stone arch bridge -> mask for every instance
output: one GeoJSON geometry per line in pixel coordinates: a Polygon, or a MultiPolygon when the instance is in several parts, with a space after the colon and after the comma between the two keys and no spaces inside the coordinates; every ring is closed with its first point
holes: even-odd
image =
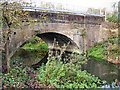
{"type": "MultiPolygon", "coordinates": [[[[29,9],[31,8],[25,8],[25,10],[29,13],[29,17],[31,21],[32,20],[35,22],[24,21],[24,27],[23,25],[22,29],[13,29],[13,33],[10,44],[9,42],[10,58],[14,54],[18,47],[19,47],[24,43],[30,38],[35,35],[36,35],[41,38],[48,44],[48,48],[51,48],[53,44],[54,40],[56,40],[57,41],[59,46],[63,46],[63,44],[66,44],[66,46],[69,41],[70,43],[66,50],[69,51],[73,51],[74,48],[75,52],[82,52],[83,50],[83,29],[85,28],[86,35],[85,38],[85,48],[87,49],[95,44],[95,43],[100,41],[101,39],[100,31],[101,33],[102,31],[102,22],[104,22],[104,16],[91,14],[83,13],[79,13],[62,10],[48,10],[50,9],[43,10],[39,8],[29,9]]],[[[55,46],[54,48],[56,48],[55,46]]]]}

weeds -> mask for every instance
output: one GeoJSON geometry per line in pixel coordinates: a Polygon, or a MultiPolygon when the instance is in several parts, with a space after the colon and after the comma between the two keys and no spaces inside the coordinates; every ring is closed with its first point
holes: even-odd
{"type": "Polygon", "coordinates": [[[96,60],[107,60],[112,59],[114,62],[118,56],[119,58],[118,53],[120,53],[120,50],[118,48],[118,36],[117,38],[114,34],[112,37],[108,38],[108,41],[104,41],[100,43],[95,43],[97,44],[93,47],[87,50],[88,57],[91,59],[96,60]]]}
{"type": "Polygon", "coordinates": [[[80,64],[84,62],[86,62],[86,61],[82,56],[77,54],[74,52],[69,56],[66,58],[64,58],[64,63],[62,60],[62,56],[65,52],[66,48],[68,45],[65,47],[64,46],[62,50],[60,50],[61,52],[56,51],[57,55],[54,55],[53,52],[48,52],[50,53],[48,59],[48,61],[45,67],[43,64],[39,69],[38,67],[38,70],[39,73],[36,78],[38,79],[41,84],[43,84],[44,87],[59,88],[97,88],[97,85],[100,84],[100,79],[99,79],[96,77],[88,73],[86,72],[88,71],[81,71],[81,66],[80,64]]]}
{"type": "MultiPolygon", "coordinates": [[[[33,70],[32,68],[22,65],[24,64],[19,64],[16,60],[11,69],[10,67],[10,73],[5,74],[1,74],[0,77],[3,82],[3,88],[39,88],[97,88],[98,85],[101,84],[101,80],[96,77],[93,75],[89,74],[86,70],[82,71],[81,69],[81,65],[82,63],[86,63],[87,59],[81,55],[74,52],[71,52],[73,53],[66,56],[65,51],[67,47],[69,44],[69,42],[66,46],[64,45],[61,50],[59,47],[58,47],[60,50],[57,51],[57,50],[53,52],[54,51],[49,51],[48,60],[49,61],[45,64],[47,65],[43,65],[40,67],[36,69],[38,70],[33,70]],[[66,57],[63,57],[64,56],[66,57]]],[[[54,44],[53,45],[54,47],[54,44]]]]}

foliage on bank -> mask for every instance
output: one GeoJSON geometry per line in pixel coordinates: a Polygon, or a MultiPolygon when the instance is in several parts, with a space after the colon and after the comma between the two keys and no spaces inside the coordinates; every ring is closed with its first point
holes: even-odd
{"type": "Polygon", "coordinates": [[[41,83],[44,87],[48,86],[46,87],[57,88],[97,88],[97,85],[101,84],[100,83],[100,79],[97,79],[99,78],[94,76],[94,75],[89,74],[86,70],[82,71],[80,70],[81,66],[76,64],[77,65],[73,64],[69,65],[71,63],[68,63],[64,64],[63,62],[53,61],[49,62],[48,62],[46,66],[41,66],[43,67],[38,68],[39,73],[40,72],[37,76],[38,81],[39,79],[40,85],[41,83]]]}
{"type": "MultiPolygon", "coordinates": [[[[35,36],[31,38],[26,42],[26,44],[24,46],[19,48],[16,53],[13,57],[14,61],[15,60],[19,58],[21,58],[22,59],[24,64],[26,65],[30,65],[28,66],[35,64],[36,64],[43,59],[45,55],[46,55],[48,51],[48,47],[46,43],[40,38],[36,36],[35,36]]],[[[11,61],[13,61],[12,59],[11,61]]]]}
{"type": "Polygon", "coordinates": [[[31,38],[30,38],[28,42],[28,43],[25,44],[22,48],[28,51],[34,51],[47,52],[48,51],[48,47],[46,43],[40,38],[36,36],[35,36],[31,38]]]}
{"type": "Polygon", "coordinates": [[[81,71],[81,64],[80,66],[78,62],[71,63],[73,62],[65,63],[61,62],[63,61],[58,61],[58,59],[55,60],[55,57],[52,56],[48,61],[46,65],[45,66],[43,65],[39,68],[36,70],[33,69],[29,67],[27,67],[21,64],[20,66],[16,61],[12,68],[10,68],[10,73],[2,74],[1,73],[0,77],[3,82],[3,88],[97,88],[97,87],[100,83],[100,79],[99,79],[93,75],[90,74],[86,71],[81,71]]]}
{"type": "Polygon", "coordinates": [[[100,43],[96,43],[94,47],[91,47],[91,48],[87,50],[88,57],[91,59],[98,60],[107,60],[112,59],[114,61],[117,59],[118,55],[119,52],[120,54],[120,50],[118,48],[118,37],[115,35],[111,36],[113,37],[109,37],[107,41],[104,41],[100,43]]]}
{"type": "Polygon", "coordinates": [[[19,63],[22,59],[20,58],[16,58],[18,59],[12,61],[15,61],[10,64],[12,64],[10,69],[10,73],[4,73],[0,75],[0,79],[4,82],[2,82],[2,87],[5,88],[96,88],[101,84],[101,80],[93,75],[89,74],[86,70],[82,71],[81,69],[81,65],[82,63],[86,63],[87,59],[81,55],[75,54],[74,52],[66,57],[63,58],[63,56],[65,52],[65,46],[62,50],[61,48],[61,52],[56,52],[57,55],[54,55],[52,51],[50,53],[49,51],[48,61],[46,64],[41,66],[35,70],[31,67],[26,66],[22,63],[23,62],[19,63]]]}

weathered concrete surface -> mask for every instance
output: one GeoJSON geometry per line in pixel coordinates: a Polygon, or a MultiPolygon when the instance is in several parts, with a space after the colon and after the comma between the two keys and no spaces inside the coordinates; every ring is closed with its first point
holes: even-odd
{"type": "Polygon", "coordinates": [[[100,31],[101,33],[102,31],[102,24],[100,23],[104,22],[104,17],[86,15],[82,15],[70,14],[62,13],[62,14],[57,12],[53,13],[49,12],[39,12],[29,11],[29,16],[30,20],[36,20],[37,22],[32,23],[28,24],[29,22],[30,21],[24,22],[23,21],[24,25],[22,28],[23,29],[13,29],[13,33],[10,44],[9,45],[10,53],[11,53],[10,57],[12,56],[18,47],[19,47],[31,37],[35,35],[37,35],[43,39],[45,40],[48,45],[49,49],[51,47],[55,37],[58,42],[58,45],[61,46],[65,43],[66,44],[69,42],[71,42],[68,48],[66,49],[69,51],[73,51],[74,48],[76,52],[82,52],[83,48],[83,44],[82,31],[84,27],[86,31],[86,49],[87,49],[95,44],[95,43],[100,41],[101,37],[100,31]],[[46,17],[44,18],[44,20],[42,16],[46,17]]]}

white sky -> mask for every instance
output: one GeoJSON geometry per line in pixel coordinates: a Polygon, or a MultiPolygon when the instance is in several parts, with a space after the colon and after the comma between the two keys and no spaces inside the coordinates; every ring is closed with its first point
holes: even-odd
{"type": "MultiPolygon", "coordinates": [[[[88,7],[89,8],[101,9],[105,7],[107,10],[108,11],[112,11],[112,9],[113,11],[112,6],[114,2],[119,2],[119,0],[30,0],[33,2],[37,4],[37,6],[39,6],[41,1],[44,2],[50,2],[56,5],[60,5],[60,4],[66,9],[70,9],[76,11],[86,11],[88,7]]],[[[30,1],[28,0],[27,0],[25,1],[30,1]]]]}

